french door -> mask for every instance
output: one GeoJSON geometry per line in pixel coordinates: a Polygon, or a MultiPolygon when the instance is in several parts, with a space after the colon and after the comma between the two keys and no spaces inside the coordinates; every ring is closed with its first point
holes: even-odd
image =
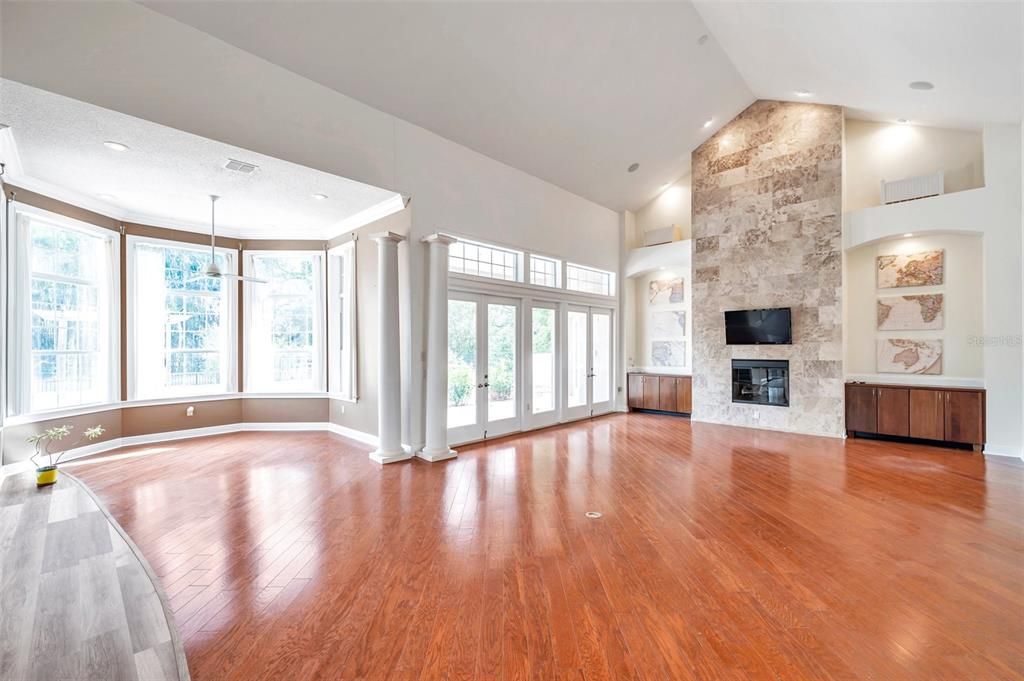
{"type": "Polygon", "coordinates": [[[448,401],[447,410],[449,443],[456,444],[502,435],[520,430],[521,396],[520,378],[519,315],[519,301],[495,296],[450,292],[448,308],[448,401]]]}
{"type": "Polygon", "coordinates": [[[566,314],[565,334],[565,399],[564,420],[573,420],[611,411],[613,403],[613,334],[612,309],[568,305],[566,314]]]}

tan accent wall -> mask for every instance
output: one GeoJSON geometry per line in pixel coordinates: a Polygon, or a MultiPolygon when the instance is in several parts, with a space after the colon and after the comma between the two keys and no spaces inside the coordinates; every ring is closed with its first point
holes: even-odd
{"type": "Polygon", "coordinates": [[[81,437],[85,429],[98,425],[102,426],[106,432],[93,443],[98,443],[122,437],[122,415],[120,409],[116,408],[106,411],[27,424],[6,426],[3,431],[3,440],[2,461],[4,465],[15,463],[28,459],[34,450],[34,446],[26,442],[26,438],[52,427],[67,424],[73,426],[72,435],[64,441],[68,447],[73,446],[81,437]]]}
{"type": "Polygon", "coordinates": [[[242,421],[248,423],[323,423],[329,421],[329,400],[325,398],[292,398],[284,399],[264,398],[242,399],[242,421]]]}
{"type": "Polygon", "coordinates": [[[122,409],[122,429],[124,437],[129,437],[182,430],[227,425],[242,422],[242,400],[234,398],[224,400],[195,402],[191,403],[184,401],[174,404],[128,407],[122,409]],[[194,414],[191,418],[185,414],[189,405],[194,406],[194,414]]]}

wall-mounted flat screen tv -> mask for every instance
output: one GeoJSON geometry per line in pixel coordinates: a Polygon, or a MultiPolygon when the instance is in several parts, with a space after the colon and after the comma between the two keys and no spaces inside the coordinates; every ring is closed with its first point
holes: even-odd
{"type": "Polygon", "coordinates": [[[791,319],[791,308],[775,308],[769,309],[725,311],[726,344],[731,345],[784,344],[792,344],[791,319]]]}

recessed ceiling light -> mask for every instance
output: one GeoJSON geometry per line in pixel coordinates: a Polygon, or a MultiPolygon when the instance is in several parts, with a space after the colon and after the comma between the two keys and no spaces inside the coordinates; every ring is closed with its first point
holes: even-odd
{"type": "Polygon", "coordinates": [[[627,169],[628,172],[631,173],[635,172],[640,167],[639,163],[633,162],[627,169]]]}
{"type": "Polygon", "coordinates": [[[794,92],[796,96],[804,98],[812,96],[814,94],[810,91],[805,89],[799,89],[794,92]]]}
{"type": "Polygon", "coordinates": [[[714,118],[710,118],[704,122],[702,127],[706,129],[712,125],[714,118]]]}
{"type": "Polygon", "coordinates": [[[895,121],[900,124],[906,124],[910,123],[910,120],[905,118],[899,118],[895,121]]]}
{"type": "Polygon", "coordinates": [[[909,238],[914,236],[913,233],[905,233],[903,235],[905,238],[909,238]]]}
{"type": "Polygon", "coordinates": [[[118,142],[112,141],[104,141],[103,144],[105,147],[113,151],[120,152],[128,151],[129,147],[128,146],[118,142]]]}
{"type": "Polygon", "coordinates": [[[328,199],[328,195],[320,193],[316,193],[312,195],[313,199],[320,201],[328,199]]]}
{"type": "Polygon", "coordinates": [[[105,193],[101,193],[97,194],[97,198],[106,201],[112,201],[117,198],[113,195],[105,193]]]}
{"type": "Polygon", "coordinates": [[[910,88],[916,90],[931,90],[935,88],[934,84],[928,81],[914,81],[908,84],[910,88]]]}

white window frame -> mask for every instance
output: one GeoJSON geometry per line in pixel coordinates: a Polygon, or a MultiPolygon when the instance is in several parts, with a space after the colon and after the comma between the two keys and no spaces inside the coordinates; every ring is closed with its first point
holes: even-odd
{"type": "Polygon", "coordinates": [[[9,416],[26,416],[39,413],[57,412],[120,400],[120,236],[117,232],[25,204],[15,202],[13,212],[13,225],[8,225],[9,253],[8,285],[11,296],[9,300],[7,378],[7,408],[9,416]],[[102,337],[103,329],[99,331],[105,354],[107,381],[106,394],[95,401],[73,405],[63,405],[50,409],[31,410],[32,361],[31,356],[31,242],[29,231],[32,219],[47,223],[59,228],[81,232],[104,240],[106,252],[105,290],[106,298],[101,327],[106,326],[106,337],[102,337]]]}
{"type": "MultiPolygon", "coordinates": [[[[254,258],[262,256],[279,257],[306,257],[313,258],[315,263],[314,306],[313,385],[305,389],[296,390],[294,386],[286,385],[276,388],[269,386],[261,386],[254,392],[265,393],[300,394],[325,394],[326,365],[324,348],[325,326],[324,300],[326,285],[325,251],[295,250],[244,250],[242,254],[243,274],[250,274],[255,271],[254,258]]],[[[244,282],[243,319],[244,324],[243,343],[244,377],[242,391],[252,391],[253,380],[252,363],[252,302],[254,298],[254,287],[271,285],[251,282],[244,282]]]]}
{"type": "MultiPolygon", "coordinates": [[[[135,319],[136,313],[136,246],[146,244],[176,249],[208,251],[208,247],[198,244],[142,236],[128,235],[126,239],[126,277],[127,367],[128,400],[140,400],[137,391],[137,356],[138,344],[135,319]]],[[[219,384],[207,390],[165,388],[164,395],[171,397],[186,397],[233,393],[237,390],[238,382],[238,312],[238,287],[233,279],[224,279],[228,294],[226,367],[227,373],[223,390],[219,384]]],[[[216,247],[216,253],[225,257],[226,272],[237,275],[239,253],[235,249],[216,247]]]]}
{"type": "Polygon", "coordinates": [[[357,333],[358,325],[357,314],[356,237],[327,251],[327,302],[328,390],[333,397],[355,403],[358,399],[358,357],[359,353],[357,333]],[[342,351],[338,349],[337,339],[342,340],[342,351]]]}
{"type": "MultiPolygon", "coordinates": [[[[458,241],[449,248],[448,267],[449,273],[477,278],[483,280],[510,283],[523,283],[525,270],[525,252],[505,246],[456,237],[458,241]],[[456,270],[452,269],[451,264],[453,259],[460,259],[460,257],[452,254],[450,249],[456,245],[482,248],[513,255],[515,260],[513,279],[508,279],[456,270]]],[[[473,260],[477,262],[483,261],[473,260]]]]}
{"type": "Polygon", "coordinates": [[[558,289],[562,287],[562,275],[563,261],[559,259],[534,253],[528,253],[526,265],[527,277],[526,283],[535,286],[558,289]],[[554,265],[554,280],[554,285],[540,284],[533,282],[533,261],[536,260],[550,263],[554,265]]]}
{"type": "Polygon", "coordinates": [[[572,291],[589,295],[608,297],[616,297],[616,274],[614,272],[566,261],[564,264],[565,271],[564,280],[566,290],[572,291]],[[608,292],[603,294],[571,288],[569,288],[569,268],[575,268],[579,270],[596,273],[608,276],[608,292]]]}

